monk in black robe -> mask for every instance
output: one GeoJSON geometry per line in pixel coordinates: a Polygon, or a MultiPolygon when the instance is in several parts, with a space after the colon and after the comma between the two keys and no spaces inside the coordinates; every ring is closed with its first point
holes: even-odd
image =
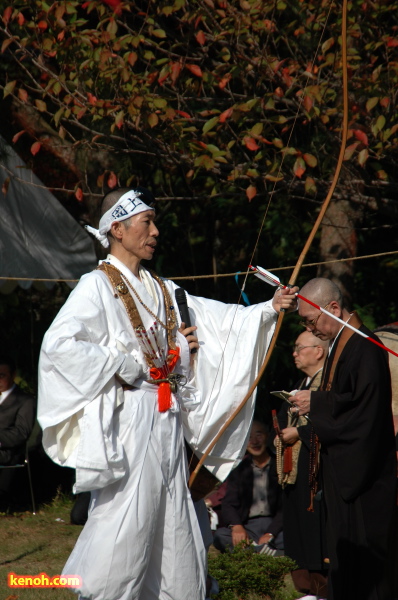
{"type": "MultiPolygon", "coordinates": [[[[330,353],[325,366],[320,391],[299,391],[294,398],[298,414],[308,414],[320,443],[321,475],[327,522],[327,542],[330,561],[328,600],[390,600],[394,597],[391,589],[392,543],[395,535],[394,516],[396,497],[396,460],[391,400],[391,384],[387,353],[366,339],[346,328],[332,318],[303,301],[299,302],[299,313],[307,330],[323,340],[330,340],[330,353]]],[[[376,337],[361,322],[355,313],[351,314],[344,308],[339,288],[328,279],[319,278],[309,281],[299,293],[370,337],[376,337]]],[[[317,445],[315,445],[312,466],[315,467],[317,445]]]]}

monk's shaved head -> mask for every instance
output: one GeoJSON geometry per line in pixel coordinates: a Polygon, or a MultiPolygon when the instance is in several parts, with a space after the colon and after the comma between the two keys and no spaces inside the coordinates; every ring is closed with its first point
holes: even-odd
{"type": "Polygon", "coordinates": [[[300,290],[300,294],[305,297],[321,306],[325,306],[332,301],[336,301],[342,309],[343,307],[343,300],[341,291],[335,283],[328,279],[324,278],[314,278],[307,282],[300,290]]]}

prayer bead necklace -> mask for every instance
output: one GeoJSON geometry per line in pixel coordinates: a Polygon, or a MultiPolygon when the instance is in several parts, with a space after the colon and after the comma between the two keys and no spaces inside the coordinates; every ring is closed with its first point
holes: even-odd
{"type": "Polygon", "coordinates": [[[174,306],[172,305],[170,296],[163,282],[157,275],[151,272],[152,276],[154,277],[161,287],[164,295],[165,300],[166,318],[166,324],[161,321],[159,317],[152,312],[149,308],[142,300],[138,293],[122,272],[121,275],[123,279],[127,285],[129,287],[145,310],[165,329],[169,331],[173,330],[177,323],[175,313],[174,306]],[[166,325],[168,321],[169,325],[166,325]]]}

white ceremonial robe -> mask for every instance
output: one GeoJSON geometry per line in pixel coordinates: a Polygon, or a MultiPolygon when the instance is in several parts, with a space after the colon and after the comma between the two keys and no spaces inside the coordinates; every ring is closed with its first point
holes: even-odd
{"type": "MultiPolygon", "coordinates": [[[[148,368],[122,301],[116,297],[107,276],[101,271],[95,271],[83,277],[57,316],[43,340],[39,369],[38,419],[43,430],[43,446],[55,463],[76,468],[76,492],[90,490],[92,495],[89,517],[63,572],[81,576],[80,598],[93,600],[204,600],[206,555],[192,501],[187,486],[188,476],[183,436],[200,455],[242,398],[256,375],[274,330],[276,315],[270,301],[251,307],[231,305],[188,295],[188,305],[200,344],[193,374],[190,370],[189,348],[185,338],[177,331],[177,344],[180,350],[180,358],[174,371],[186,377],[190,382],[174,396],[172,409],[160,414],[157,408],[157,387],[144,381],[149,378],[148,368]],[[124,391],[116,375],[135,387],[124,391]]],[[[251,400],[217,445],[205,464],[222,480],[242,457],[251,423],[254,395],[251,400]]],[[[162,292],[157,282],[143,272],[147,287],[112,255],[106,259],[122,271],[147,307],[164,323],[166,318],[162,292]]],[[[152,315],[136,301],[144,326],[148,329],[155,322],[152,315]]],[[[167,348],[166,331],[159,325],[159,346],[167,348]]],[[[165,281],[174,301],[175,283],[165,281]]]]}

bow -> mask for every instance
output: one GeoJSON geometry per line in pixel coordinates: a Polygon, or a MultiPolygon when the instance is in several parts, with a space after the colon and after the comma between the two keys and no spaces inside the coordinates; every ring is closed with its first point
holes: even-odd
{"type": "MultiPolygon", "coordinates": [[[[342,60],[343,82],[343,117],[341,142],[339,155],[335,171],[330,188],[315,222],[296,264],[289,282],[290,287],[294,286],[305,257],[312,243],[327,210],[336,187],[340,174],[343,162],[348,134],[348,80],[347,57],[347,8],[348,0],[343,0],[341,37],[342,41],[342,60]]],[[[263,362],[256,377],[242,401],[229,417],[206,449],[192,473],[189,480],[189,487],[191,487],[200,469],[213,449],[232,422],[244,407],[252,395],[261,379],[268,364],[275,346],[282,324],[285,312],[281,310],[278,316],[274,334],[263,362]]]]}

